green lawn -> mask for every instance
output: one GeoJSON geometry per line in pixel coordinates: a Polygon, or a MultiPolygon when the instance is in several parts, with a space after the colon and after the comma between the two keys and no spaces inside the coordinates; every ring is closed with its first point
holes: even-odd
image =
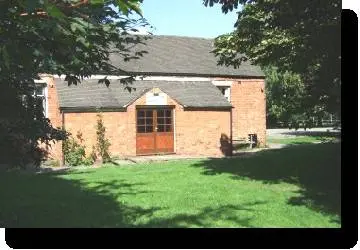
{"type": "Polygon", "coordinates": [[[298,136],[294,137],[286,137],[282,138],[276,137],[268,137],[267,139],[267,143],[286,144],[301,144],[318,143],[327,142],[335,140],[337,138],[334,136],[298,136]]]}
{"type": "Polygon", "coordinates": [[[186,160],[163,163],[154,163],[146,165],[106,166],[102,168],[77,171],[66,174],[50,174],[0,173],[0,227],[340,227],[340,143],[329,143],[324,144],[301,145],[275,150],[264,151],[247,158],[192,160],[186,160]]]}

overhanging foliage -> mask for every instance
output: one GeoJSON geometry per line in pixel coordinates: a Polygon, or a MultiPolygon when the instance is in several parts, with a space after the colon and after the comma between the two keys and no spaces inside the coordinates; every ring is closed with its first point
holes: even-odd
{"type": "Polygon", "coordinates": [[[58,74],[66,74],[66,81],[70,84],[77,84],[83,78],[97,72],[118,75],[127,73],[111,65],[109,59],[110,53],[118,53],[128,60],[141,56],[144,51],[137,51],[134,55],[129,52],[129,47],[134,46],[142,41],[142,36],[128,35],[128,31],[135,31],[137,27],[147,25],[146,20],[141,17],[137,19],[130,18],[129,14],[135,12],[141,15],[139,0],[18,0],[11,1],[0,0],[0,81],[2,93],[10,93],[7,98],[2,100],[2,106],[11,110],[7,113],[1,111],[1,140],[10,142],[0,146],[13,148],[14,158],[21,158],[21,154],[15,154],[20,151],[12,144],[13,138],[12,134],[17,138],[22,138],[21,144],[32,144],[27,153],[35,151],[41,142],[47,143],[52,140],[63,139],[65,134],[58,135],[59,130],[55,129],[39,110],[39,105],[25,105],[21,100],[21,96],[28,96],[31,100],[31,94],[35,86],[34,79],[39,79],[39,74],[43,73],[58,74]],[[28,128],[34,128],[30,133],[28,128]],[[28,116],[23,116],[24,111],[28,116]]]}
{"type": "Polygon", "coordinates": [[[203,0],[205,6],[211,6],[215,3],[221,4],[224,14],[241,6],[237,22],[235,23],[236,31],[221,36],[216,39],[216,47],[214,52],[219,58],[219,64],[238,67],[242,61],[248,59],[261,66],[276,66],[280,72],[290,71],[300,75],[306,87],[307,93],[313,98],[308,98],[305,106],[320,106],[332,113],[340,114],[341,94],[341,87],[340,70],[341,60],[340,37],[340,18],[341,4],[340,0],[320,1],[313,1],[309,0],[301,1],[279,0],[203,0]]]}

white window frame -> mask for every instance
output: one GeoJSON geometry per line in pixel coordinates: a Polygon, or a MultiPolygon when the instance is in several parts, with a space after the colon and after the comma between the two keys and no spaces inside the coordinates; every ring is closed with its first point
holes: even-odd
{"type": "Polygon", "coordinates": [[[216,86],[221,92],[226,99],[230,102],[231,102],[231,87],[229,86],[222,86],[216,85],[216,86]],[[222,90],[224,90],[224,93],[222,93],[222,90]]]}
{"type": "Polygon", "coordinates": [[[36,88],[33,93],[33,97],[43,97],[43,102],[44,114],[47,119],[48,117],[48,91],[47,82],[44,80],[34,80],[35,84],[35,85],[39,86],[43,86],[43,94],[41,95],[37,95],[36,92],[36,88]]]}

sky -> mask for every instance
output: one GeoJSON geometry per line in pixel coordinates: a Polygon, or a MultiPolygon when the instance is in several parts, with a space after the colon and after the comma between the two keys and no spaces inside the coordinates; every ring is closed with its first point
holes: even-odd
{"type": "Polygon", "coordinates": [[[210,8],[203,5],[203,0],[143,0],[141,7],[144,18],[155,28],[146,28],[155,35],[172,35],[198,37],[210,38],[214,38],[219,35],[231,32],[237,19],[237,15],[235,11],[223,14],[221,10],[221,6],[217,4],[210,8]]]}

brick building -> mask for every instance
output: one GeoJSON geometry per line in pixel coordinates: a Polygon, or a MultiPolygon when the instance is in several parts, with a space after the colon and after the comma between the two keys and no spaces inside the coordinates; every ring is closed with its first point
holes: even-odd
{"type": "MultiPolygon", "coordinates": [[[[108,76],[111,85],[99,84],[98,80],[106,76],[96,74],[77,85],[68,85],[63,76],[42,75],[42,82],[46,83],[43,91],[46,114],[55,127],[63,127],[74,135],[79,131],[82,133],[88,154],[96,142],[96,130],[97,112],[102,113],[107,135],[111,143],[110,151],[113,156],[129,156],[147,154],[176,153],[177,154],[219,156],[225,154],[228,148],[225,142],[255,134],[260,145],[265,145],[266,133],[266,104],[264,76],[260,68],[245,62],[238,68],[219,66],[215,57],[210,52],[213,48],[213,40],[209,39],[171,36],[154,36],[143,45],[136,46],[136,50],[145,50],[149,52],[139,59],[126,62],[119,56],[112,55],[111,60],[113,65],[140,76],[130,86],[133,90],[129,92],[119,80],[125,76],[108,76]]],[[[62,159],[61,143],[56,143],[51,149],[52,158],[62,159]]]]}

